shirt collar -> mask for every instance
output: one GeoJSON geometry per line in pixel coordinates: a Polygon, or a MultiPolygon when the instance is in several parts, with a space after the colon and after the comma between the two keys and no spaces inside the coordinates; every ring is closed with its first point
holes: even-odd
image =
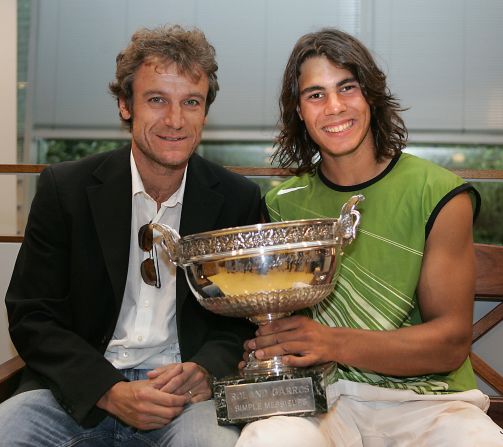
{"type": "MultiPolygon", "coordinates": [[[[132,196],[134,197],[138,194],[142,194],[148,197],[150,197],[148,193],[145,190],[144,185],[137,167],[132,151],[131,150],[130,157],[130,161],[132,181],[132,196]]],[[[187,167],[185,167],[184,174],[180,186],[174,194],[161,204],[161,206],[165,206],[172,207],[179,203],[179,204],[183,204],[184,191],[185,187],[187,171],[187,167]]]]}

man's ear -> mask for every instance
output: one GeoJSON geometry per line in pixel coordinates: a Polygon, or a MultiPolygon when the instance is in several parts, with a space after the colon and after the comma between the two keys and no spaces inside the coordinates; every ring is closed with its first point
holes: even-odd
{"type": "Polygon", "coordinates": [[[304,121],[302,114],[302,113],[299,106],[297,106],[296,109],[298,115],[301,121],[304,121]]]}
{"type": "Polygon", "coordinates": [[[121,96],[118,100],[119,111],[120,115],[124,120],[128,120],[131,118],[131,114],[127,107],[125,99],[122,97],[121,96]]]}

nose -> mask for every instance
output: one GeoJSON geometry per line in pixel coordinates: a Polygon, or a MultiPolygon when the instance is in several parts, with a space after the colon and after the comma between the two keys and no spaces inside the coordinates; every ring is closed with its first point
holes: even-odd
{"type": "Polygon", "coordinates": [[[174,129],[181,129],[184,124],[184,120],[183,111],[179,104],[171,104],[165,109],[164,123],[165,125],[174,129]]]}
{"type": "Polygon", "coordinates": [[[332,92],[328,94],[326,103],[325,112],[326,115],[334,114],[338,114],[346,110],[346,105],[343,98],[335,92],[332,92]]]}

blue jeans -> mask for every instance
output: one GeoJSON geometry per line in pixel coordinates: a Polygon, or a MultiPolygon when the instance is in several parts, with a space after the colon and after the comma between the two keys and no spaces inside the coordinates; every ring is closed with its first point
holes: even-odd
{"type": "MultiPolygon", "coordinates": [[[[239,430],[235,427],[223,427],[217,425],[215,409],[213,400],[188,405],[183,413],[166,426],[156,430],[142,431],[129,426],[112,416],[107,417],[94,428],[84,429],[73,420],[61,407],[49,390],[35,390],[16,395],[0,405],[0,447],[25,447],[29,446],[46,447],[63,447],[78,446],[82,447],[121,446],[138,447],[142,446],[157,447],[233,447],[239,436],[239,430]]],[[[123,371],[129,379],[141,379],[142,372],[135,370],[123,371]]]]}

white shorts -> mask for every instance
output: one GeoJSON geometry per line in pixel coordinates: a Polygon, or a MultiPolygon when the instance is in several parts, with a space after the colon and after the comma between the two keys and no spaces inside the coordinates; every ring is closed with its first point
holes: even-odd
{"type": "Polygon", "coordinates": [[[327,393],[330,409],[328,413],[319,417],[303,418],[291,416],[276,416],[248,424],[243,430],[235,447],[278,447],[282,446],[295,447],[326,447],[330,446],[345,447],[475,447],[488,447],[503,446],[503,430],[494,423],[485,413],[489,404],[489,398],[478,390],[472,390],[460,393],[437,395],[419,395],[412,391],[388,389],[344,380],[338,382],[328,387],[327,393]]]}

